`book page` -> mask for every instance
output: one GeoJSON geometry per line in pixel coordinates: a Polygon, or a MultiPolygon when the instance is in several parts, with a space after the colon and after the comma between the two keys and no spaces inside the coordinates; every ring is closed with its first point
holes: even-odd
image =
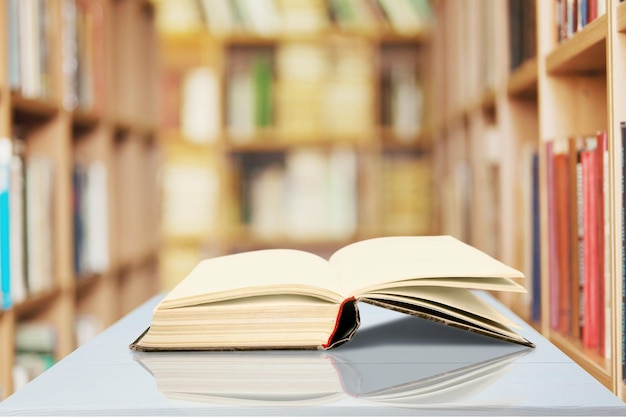
{"type": "Polygon", "coordinates": [[[367,297],[377,299],[387,299],[411,304],[428,305],[447,314],[460,317],[464,320],[488,327],[489,324],[476,320],[475,316],[484,318],[492,322],[501,324],[510,327],[518,328],[521,327],[509,319],[488,303],[483,300],[471,291],[460,288],[447,288],[427,286],[417,287],[396,288],[390,293],[368,293],[367,297]]]}
{"type": "Polygon", "coordinates": [[[397,236],[371,239],[351,244],[337,251],[330,259],[331,264],[338,274],[340,282],[347,294],[357,296],[392,282],[423,278],[492,278],[496,277],[523,278],[523,274],[480,251],[450,236],[397,236]]]}
{"type": "Polygon", "coordinates": [[[223,256],[202,261],[175,287],[167,295],[158,308],[172,308],[203,303],[220,301],[242,297],[270,295],[275,294],[288,294],[307,295],[335,302],[343,301],[335,273],[326,260],[314,254],[298,250],[282,249],[268,249],[223,256]]]}

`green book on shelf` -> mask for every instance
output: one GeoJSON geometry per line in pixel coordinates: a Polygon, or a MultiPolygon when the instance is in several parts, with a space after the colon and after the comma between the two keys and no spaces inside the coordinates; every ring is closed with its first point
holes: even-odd
{"type": "Polygon", "coordinates": [[[327,349],[349,341],[359,326],[358,302],[364,302],[527,346],[534,345],[513,330],[514,323],[471,290],[526,292],[514,279],[523,278],[523,274],[480,251],[450,236],[397,236],[370,239],[350,244],[335,252],[328,260],[308,252],[289,249],[268,249],[228,255],[202,261],[175,287],[167,294],[154,311],[150,327],[130,345],[131,349],[142,351],[191,350],[287,349],[327,349]]]}

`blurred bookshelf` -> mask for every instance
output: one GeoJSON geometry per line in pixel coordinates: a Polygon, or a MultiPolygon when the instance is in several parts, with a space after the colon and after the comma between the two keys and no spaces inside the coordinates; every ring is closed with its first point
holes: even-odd
{"type": "Polygon", "coordinates": [[[0,91],[0,137],[2,178],[0,244],[2,303],[0,311],[0,398],[6,397],[100,331],[158,292],[159,193],[156,177],[160,160],[157,136],[155,97],[156,76],[150,76],[157,62],[157,40],[153,5],[145,1],[91,0],[0,0],[0,7],[0,91]]]}
{"type": "Polygon", "coordinates": [[[524,272],[528,294],[497,297],[620,397],[626,399],[623,159],[626,99],[618,93],[626,88],[626,7],[618,0],[512,0],[496,2],[469,0],[0,0],[0,59],[9,65],[0,66],[0,267],[2,279],[0,327],[0,399],[156,292],[169,289],[205,257],[268,247],[302,248],[326,256],[351,241],[389,234],[451,234],[524,272]]]}
{"type": "Polygon", "coordinates": [[[431,148],[426,129],[430,42],[432,15],[428,1],[327,1],[323,0],[271,1],[209,1],[173,2],[155,1],[160,32],[161,80],[160,142],[164,150],[161,273],[163,289],[172,287],[203,258],[246,250],[273,247],[299,247],[325,256],[353,240],[388,234],[433,234],[431,148]]]}
{"type": "Polygon", "coordinates": [[[626,59],[625,6],[620,0],[536,1],[512,0],[494,3],[475,1],[458,2],[444,0],[431,3],[438,23],[432,36],[435,83],[442,93],[431,97],[431,112],[438,115],[432,129],[434,170],[439,181],[435,207],[443,233],[452,234],[524,272],[528,295],[498,297],[617,395],[626,400],[626,368],[624,320],[624,268],[623,132],[621,124],[626,110],[623,94],[626,59]]]}

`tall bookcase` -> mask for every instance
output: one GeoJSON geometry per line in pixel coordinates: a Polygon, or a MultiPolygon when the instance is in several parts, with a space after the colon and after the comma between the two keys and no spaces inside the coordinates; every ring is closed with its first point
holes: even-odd
{"type": "Polygon", "coordinates": [[[12,235],[2,242],[3,263],[10,255],[11,269],[10,292],[4,263],[2,272],[4,305],[0,312],[0,399],[10,395],[32,372],[32,355],[47,354],[43,362],[61,359],[92,334],[108,326],[158,291],[157,267],[159,204],[156,177],[160,158],[156,127],[156,37],[153,6],[142,0],[0,0],[0,140],[13,151],[13,164],[21,163],[23,168],[11,172],[10,201],[22,203],[22,208],[2,213],[4,223],[10,216],[12,232],[21,231],[19,241],[12,235]],[[27,358],[27,344],[35,350],[27,358]]]}
{"type": "MultiPolygon", "coordinates": [[[[220,10],[210,10],[203,15],[209,29],[184,33],[164,33],[161,38],[163,102],[161,135],[164,152],[163,189],[163,245],[161,255],[163,288],[169,288],[186,275],[200,259],[215,255],[266,247],[300,247],[326,256],[351,241],[383,234],[433,234],[431,189],[432,185],[430,147],[421,119],[428,117],[423,103],[429,88],[427,67],[430,33],[428,14],[400,29],[384,16],[377,1],[333,2],[314,0],[298,2],[260,2],[259,9],[275,3],[276,9],[249,15],[242,10],[243,19],[229,14],[218,19],[220,10]],[[350,11],[339,17],[332,4],[354,7],[369,17],[355,17],[350,11]],[[260,23],[248,20],[244,16],[259,16],[260,23]],[[220,25],[231,21],[227,29],[220,25]]],[[[242,2],[206,2],[204,6],[220,4],[245,6],[242,2]]],[[[409,2],[388,2],[393,7],[410,7],[409,2]]]]}
{"type": "Polygon", "coordinates": [[[622,399],[626,399],[624,356],[623,190],[622,135],[620,124],[626,116],[625,86],[626,54],[626,5],[617,0],[590,2],[545,1],[525,2],[514,0],[494,3],[446,0],[433,2],[439,25],[433,39],[433,67],[441,93],[432,97],[433,112],[442,116],[431,124],[435,145],[435,169],[445,185],[437,198],[437,211],[441,213],[442,232],[454,234],[525,272],[528,297],[501,297],[511,307],[622,399]],[[581,9],[567,9],[576,3],[581,9]],[[597,330],[596,343],[591,340],[597,330]],[[584,246],[595,240],[595,246],[584,246]]]}

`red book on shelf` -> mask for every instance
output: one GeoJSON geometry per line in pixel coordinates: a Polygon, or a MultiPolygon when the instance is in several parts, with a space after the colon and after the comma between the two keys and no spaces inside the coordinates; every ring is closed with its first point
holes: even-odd
{"type": "Polygon", "coordinates": [[[583,259],[584,266],[583,293],[583,325],[582,338],[583,346],[587,348],[598,348],[600,336],[599,316],[601,307],[599,296],[599,282],[601,278],[599,264],[599,249],[598,220],[599,222],[598,186],[598,160],[595,150],[597,141],[593,141],[593,145],[587,147],[581,154],[583,174],[583,259]]]}
{"type": "Polygon", "coordinates": [[[570,240],[569,247],[570,283],[570,336],[575,339],[580,339],[580,271],[580,254],[582,234],[579,225],[580,216],[582,211],[579,207],[580,192],[579,175],[580,170],[579,155],[582,143],[580,137],[571,137],[568,142],[568,177],[569,199],[569,236],[570,240]]]}
{"type": "Polygon", "coordinates": [[[558,288],[558,292],[556,296],[558,304],[558,331],[564,334],[570,334],[570,293],[571,284],[569,250],[570,238],[569,215],[569,174],[568,155],[560,150],[554,154],[554,165],[553,169],[554,181],[554,202],[556,213],[555,219],[556,239],[556,260],[558,264],[558,275],[555,284],[558,288]]]}
{"type": "MultiPolygon", "coordinates": [[[[587,23],[589,23],[593,21],[593,20],[597,18],[598,6],[597,2],[598,0],[588,0],[587,9],[587,23]]],[[[607,1],[605,0],[599,0],[601,1],[607,1]]]]}
{"type": "Polygon", "coordinates": [[[598,247],[598,280],[597,285],[598,321],[599,331],[598,350],[601,355],[605,355],[606,344],[605,311],[606,306],[605,289],[605,274],[608,268],[605,245],[607,237],[607,223],[608,219],[606,215],[605,189],[607,178],[605,178],[605,170],[609,161],[605,156],[607,149],[608,142],[607,137],[607,132],[601,131],[596,134],[597,141],[597,145],[595,153],[596,157],[596,187],[595,200],[598,207],[597,225],[598,247]]]}

